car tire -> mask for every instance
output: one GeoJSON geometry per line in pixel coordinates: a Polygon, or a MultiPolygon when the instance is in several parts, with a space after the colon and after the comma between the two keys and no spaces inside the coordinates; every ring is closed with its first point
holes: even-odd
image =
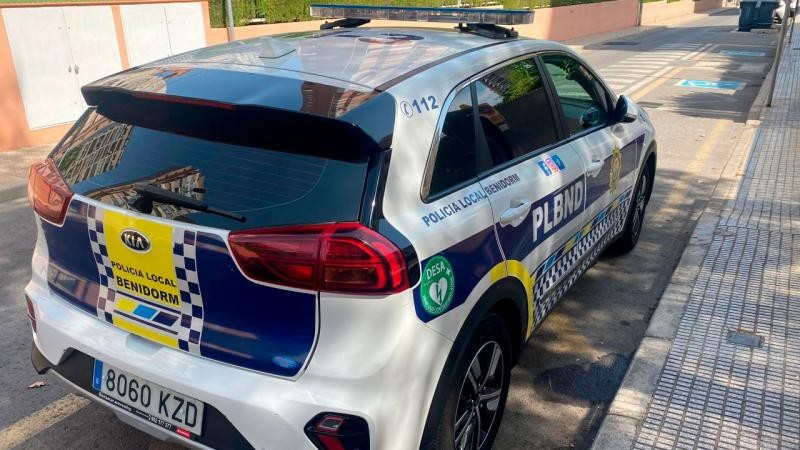
{"type": "Polygon", "coordinates": [[[430,411],[441,411],[441,415],[429,414],[425,429],[435,430],[433,437],[420,447],[426,450],[487,450],[491,448],[500,425],[508,393],[512,360],[511,342],[504,320],[498,315],[490,312],[464,341],[465,345],[459,349],[453,349],[458,352],[453,370],[444,372],[450,374],[450,380],[442,380],[448,388],[435,395],[430,411]]]}
{"type": "Polygon", "coordinates": [[[654,172],[647,166],[641,175],[633,195],[632,201],[626,221],[625,228],[618,238],[610,245],[606,253],[612,255],[620,255],[628,253],[633,250],[636,246],[640,237],[643,224],[654,172]]]}

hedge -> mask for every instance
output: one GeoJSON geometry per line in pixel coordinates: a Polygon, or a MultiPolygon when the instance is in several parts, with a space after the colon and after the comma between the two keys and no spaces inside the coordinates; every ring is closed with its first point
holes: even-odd
{"type": "MultiPolygon", "coordinates": [[[[239,26],[246,25],[255,19],[260,23],[276,23],[312,20],[308,13],[311,0],[231,0],[235,25],[239,26]]],[[[501,5],[507,9],[542,8],[601,2],[610,0],[501,0],[497,1],[483,0],[462,0],[462,6],[478,6],[501,5]]],[[[392,1],[382,0],[314,0],[315,3],[363,4],[368,5],[399,6],[442,7],[444,2],[433,0],[396,0],[392,1]]],[[[212,27],[226,27],[226,17],[224,0],[209,0],[209,14],[212,27]]],[[[454,6],[451,1],[445,0],[448,6],[454,6]]]]}

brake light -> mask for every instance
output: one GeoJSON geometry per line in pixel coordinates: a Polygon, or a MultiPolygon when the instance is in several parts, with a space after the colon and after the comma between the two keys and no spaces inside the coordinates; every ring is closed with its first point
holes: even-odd
{"type": "Polygon", "coordinates": [[[320,291],[375,294],[401,292],[409,287],[406,263],[401,251],[390,241],[376,232],[358,223],[335,223],[331,224],[305,225],[230,232],[229,241],[235,259],[246,274],[256,280],[288,286],[320,291]]]}
{"type": "Polygon", "coordinates": [[[369,430],[366,421],[362,418],[352,415],[329,413],[323,413],[318,415],[307,424],[305,428],[306,434],[319,450],[369,450],[369,430]]]}
{"type": "Polygon", "coordinates": [[[67,208],[73,193],[61,176],[52,158],[48,158],[33,164],[30,168],[29,173],[28,195],[30,202],[36,213],[48,221],[57,224],[63,224],[67,208]]]}

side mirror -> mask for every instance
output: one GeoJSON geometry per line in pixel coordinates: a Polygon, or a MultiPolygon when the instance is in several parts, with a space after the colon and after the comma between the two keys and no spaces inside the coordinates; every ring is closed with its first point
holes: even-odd
{"type": "Polygon", "coordinates": [[[622,94],[617,101],[614,117],[616,123],[629,123],[637,121],[639,117],[638,111],[633,101],[628,97],[622,94]]]}

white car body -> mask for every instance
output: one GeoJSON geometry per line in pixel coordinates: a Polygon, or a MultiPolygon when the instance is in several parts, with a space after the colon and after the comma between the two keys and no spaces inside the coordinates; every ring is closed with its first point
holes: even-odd
{"type": "MultiPolygon", "coordinates": [[[[24,291],[32,303],[36,326],[33,338],[41,369],[56,368],[76,351],[201,402],[215,409],[256,449],[316,449],[303,431],[311,419],[324,412],[351,414],[367,420],[371,449],[418,449],[434,397],[454,343],[492,287],[506,282],[524,289],[520,348],[558,300],[624,227],[633,192],[648,158],[654,157],[655,131],[646,114],[631,103],[628,111],[635,120],[614,124],[571,138],[531,157],[522,157],[477,181],[427,202],[421,198],[428,160],[457,87],[463,86],[492,68],[545,52],[562,54],[583,62],[570,48],[547,41],[516,39],[498,42],[466,34],[431,30],[362,28],[348,32],[388,41],[387,33],[421,36],[410,53],[406,44],[387,45],[378,56],[387,63],[372,73],[366,61],[378,53],[348,54],[341,66],[363,66],[363,71],[325,67],[309,74],[284,72],[284,76],[320,80],[338,73],[345,81],[373,87],[392,79],[384,91],[395,100],[394,134],[381,202],[384,221],[412,244],[421,270],[436,255],[445,255],[456,271],[469,272],[456,275],[457,297],[446,311],[434,316],[421,310],[421,282],[400,293],[371,297],[299,290],[315,296],[314,343],[295,375],[280,376],[206,357],[202,352],[169,347],[117,327],[77,307],[54,289],[50,254],[55,244],[47,239],[59,228],[37,216],[39,234],[33,258],[33,277],[24,291]],[[556,208],[555,193],[575,180],[583,191],[579,208],[561,223],[534,223],[537,204],[556,208]],[[502,211],[522,201],[531,206],[524,227],[538,227],[538,237],[520,253],[504,241],[518,226],[502,226],[502,211]],[[462,46],[425,67],[414,58],[431,59],[425,52],[448,47],[450,41],[462,46]],[[430,96],[441,106],[435,110],[409,110],[407,104],[430,96]],[[565,167],[549,175],[537,164],[555,156],[565,167]],[[607,169],[614,162],[622,168],[609,188],[607,169]],[[453,211],[464,198],[474,200],[470,206],[453,211]],[[586,201],[592,186],[595,203],[586,201]],[[434,43],[434,47],[423,47],[419,42],[434,43]],[[482,251],[480,246],[494,246],[493,250],[482,251]]],[[[71,201],[126,217],[215,236],[225,243],[231,233],[221,228],[188,225],[125,209],[77,193],[71,201]]],[[[98,398],[91,390],[62,374],[75,388],[113,410],[120,419],[155,436],[199,448],[208,446],[199,440],[188,439],[98,398]]],[[[149,66],[192,64],[203,57],[202,50],[149,66]]],[[[215,51],[259,60],[232,43],[215,51]]],[[[255,63],[241,70],[257,73],[264,70],[255,63]]],[[[525,228],[524,236],[536,235],[537,229],[525,228]]],[[[302,54],[303,61],[313,61],[314,55],[302,54]]]]}

